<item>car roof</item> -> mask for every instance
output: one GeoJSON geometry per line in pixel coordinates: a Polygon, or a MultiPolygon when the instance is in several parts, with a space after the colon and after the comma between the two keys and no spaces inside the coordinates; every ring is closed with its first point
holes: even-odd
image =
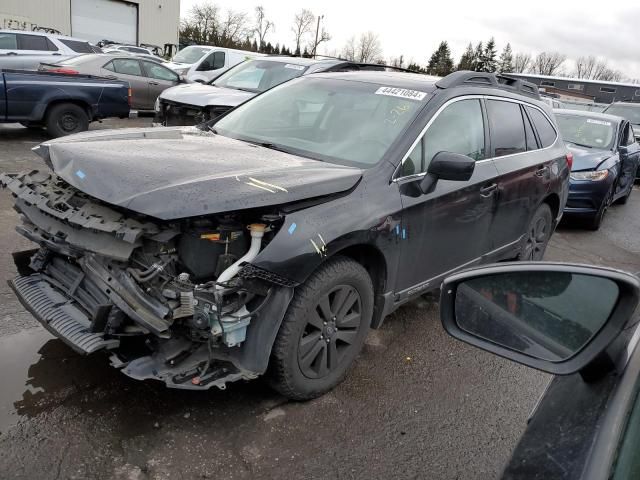
{"type": "Polygon", "coordinates": [[[256,57],[251,60],[270,61],[277,62],[281,63],[292,64],[303,66],[322,64],[334,65],[342,63],[351,63],[343,61],[332,59],[317,59],[301,57],[281,56],[272,56],[256,57]]]}
{"type": "Polygon", "coordinates": [[[566,115],[586,117],[599,120],[604,120],[619,123],[624,120],[623,118],[618,116],[604,113],[597,112],[593,112],[581,110],[561,109],[554,109],[554,115],[561,115],[566,114],[566,115]]]}
{"type": "Polygon", "coordinates": [[[10,29],[0,29],[0,33],[11,33],[18,34],[33,35],[46,36],[51,38],[72,40],[80,42],[89,43],[87,40],[75,37],[65,35],[61,34],[54,34],[46,32],[40,31],[29,31],[10,29]]]}
{"type": "Polygon", "coordinates": [[[378,71],[372,71],[362,71],[344,72],[327,72],[314,74],[314,77],[320,77],[354,81],[376,84],[398,88],[410,89],[430,92],[436,89],[435,83],[442,78],[423,74],[413,73],[378,71]]]}

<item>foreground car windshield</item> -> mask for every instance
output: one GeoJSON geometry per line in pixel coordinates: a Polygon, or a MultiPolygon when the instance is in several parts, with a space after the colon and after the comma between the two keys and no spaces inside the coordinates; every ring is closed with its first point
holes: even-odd
{"type": "Polygon", "coordinates": [[[180,63],[184,63],[191,64],[196,62],[206,54],[210,49],[201,47],[189,46],[177,53],[173,58],[173,62],[180,63]]]}
{"type": "Polygon", "coordinates": [[[297,77],[301,75],[306,70],[305,66],[289,63],[277,62],[265,60],[249,60],[218,77],[212,84],[216,86],[250,91],[256,93],[265,91],[275,86],[297,77]]]}
{"type": "Polygon", "coordinates": [[[631,106],[627,105],[612,105],[606,109],[606,113],[612,115],[616,115],[624,118],[634,124],[640,124],[640,107],[631,106]]]}
{"type": "Polygon", "coordinates": [[[585,117],[576,115],[564,115],[556,114],[558,124],[563,140],[577,145],[591,148],[610,149],[612,145],[615,134],[615,125],[611,121],[585,117]]]}
{"type": "Polygon", "coordinates": [[[222,135],[285,150],[304,156],[336,163],[361,167],[370,167],[379,162],[392,144],[404,131],[420,110],[426,100],[422,92],[410,91],[357,81],[305,77],[273,89],[239,107],[215,124],[215,130],[222,135]],[[412,99],[395,96],[393,92],[399,90],[415,95],[412,99]]]}

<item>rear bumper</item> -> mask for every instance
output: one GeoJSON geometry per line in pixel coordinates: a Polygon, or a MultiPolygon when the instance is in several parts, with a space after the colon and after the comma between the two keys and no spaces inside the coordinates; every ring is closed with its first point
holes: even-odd
{"type": "Polygon", "coordinates": [[[23,306],[52,334],[60,339],[76,351],[86,355],[102,349],[113,349],[118,347],[121,342],[117,339],[107,339],[103,333],[96,333],[91,331],[91,321],[85,313],[73,304],[71,299],[44,279],[40,273],[27,276],[19,276],[8,282],[10,286],[23,306]]]}

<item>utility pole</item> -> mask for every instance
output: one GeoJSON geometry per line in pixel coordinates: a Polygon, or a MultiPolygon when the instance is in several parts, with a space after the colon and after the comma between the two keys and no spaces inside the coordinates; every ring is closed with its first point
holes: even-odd
{"type": "Polygon", "coordinates": [[[315,37],[314,47],[313,54],[313,58],[316,58],[316,53],[318,38],[320,22],[324,17],[324,15],[320,15],[322,16],[318,16],[317,21],[317,27],[315,37]]]}

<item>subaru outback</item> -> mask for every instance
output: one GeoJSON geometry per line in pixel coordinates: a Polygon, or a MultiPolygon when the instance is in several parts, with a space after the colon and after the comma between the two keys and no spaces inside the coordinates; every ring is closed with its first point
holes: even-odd
{"type": "Polygon", "coordinates": [[[168,387],[201,390],[267,374],[275,389],[293,400],[316,398],[339,383],[359,353],[369,329],[380,327],[385,317],[413,297],[438,288],[445,275],[462,268],[505,259],[541,260],[567,199],[570,159],[549,108],[540,100],[535,85],[491,74],[457,72],[441,79],[414,74],[382,72],[345,72],[307,75],[271,89],[216,120],[197,127],[134,129],[85,133],[44,143],[34,149],[50,168],[0,176],[0,182],[13,193],[21,221],[17,230],[39,248],[13,254],[19,275],[9,283],[23,304],[47,329],[80,353],[109,352],[111,364],[132,378],[162,380],[168,387]]]}

